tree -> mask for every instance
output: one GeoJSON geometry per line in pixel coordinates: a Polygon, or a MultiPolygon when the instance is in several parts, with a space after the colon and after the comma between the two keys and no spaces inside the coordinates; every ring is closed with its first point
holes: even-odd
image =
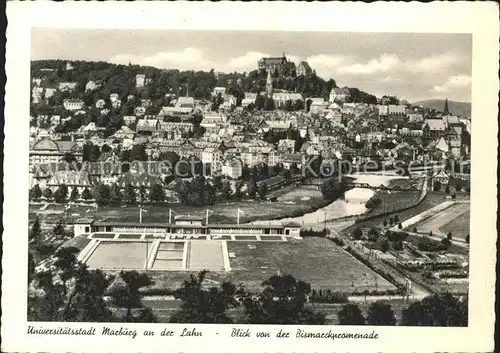
{"type": "Polygon", "coordinates": [[[369,239],[372,241],[376,241],[379,237],[380,234],[379,233],[378,229],[374,227],[373,227],[368,231],[369,239]]]}
{"type": "Polygon", "coordinates": [[[156,183],[155,183],[151,186],[150,195],[150,201],[153,203],[160,203],[164,202],[165,198],[165,194],[163,189],[161,185],[156,183]]]}
{"type": "Polygon", "coordinates": [[[30,190],[29,195],[29,199],[32,200],[38,199],[41,198],[42,194],[42,192],[38,184],[35,184],[30,190]]]}
{"type": "Polygon", "coordinates": [[[253,198],[256,196],[258,190],[257,185],[254,178],[253,177],[249,177],[251,178],[247,181],[247,192],[250,197],[253,198]]]}
{"type": "Polygon", "coordinates": [[[84,187],[86,188],[82,191],[82,199],[87,200],[93,199],[92,198],[92,194],[90,190],[89,191],[88,187],[84,187]]]}
{"type": "Polygon", "coordinates": [[[144,185],[140,185],[139,190],[139,202],[142,204],[146,202],[146,189],[144,185]]]}
{"type": "Polygon", "coordinates": [[[70,195],[70,201],[75,201],[79,198],[79,194],[78,189],[76,186],[72,188],[70,195]]]}
{"type": "Polygon", "coordinates": [[[184,281],[181,287],[175,291],[174,296],[182,301],[181,308],[171,317],[170,322],[175,323],[232,323],[233,321],[225,312],[230,308],[237,307],[239,304],[235,298],[238,293],[236,286],[229,282],[223,282],[220,287],[212,287],[208,288],[204,283],[207,271],[200,271],[197,276],[191,274],[189,279],[184,281]]]}
{"type": "Polygon", "coordinates": [[[156,319],[150,310],[144,307],[141,301],[142,296],[140,292],[140,288],[152,285],[154,283],[147,274],[140,274],[136,271],[121,271],[117,280],[113,284],[110,289],[111,303],[117,307],[127,309],[123,319],[126,322],[156,322],[156,319]],[[132,309],[139,309],[139,315],[134,315],[132,309]]]}
{"type": "Polygon", "coordinates": [[[124,191],[124,200],[125,204],[130,205],[135,205],[137,202],[137,196],[135,190],[135,188],[129,183],[128,182],[125,186],[124,191]]]}
{"type": "Polygon", "coordinates": [[[122,202],[122,194],[120,189],[117,183],[113,183],[112,187],[111,185],[110,196],[109,201],[110,205],[115,206],[120,206],[122,202]]]}
{"type": "Polygon", "coordinates": [[[100,270],[88,271],[86,266],[78,262],[75,256],[80,250],[73,247],[64,247],[57,250],[54,256],[53,266],[49,269],[35,275],[32,286],[30,286],[28,300],[28,317],[30,321],[59,321],[100,322],[111,321],[112,316],[104,300],[104,293],[110,282],[100,270]]]}
{"type": "Polygon", "coordinates": [[[322,183],[320,188],[324,199],[329,200],[333,200],[331,201],[338,199],[342,194],[344,190],[344,186],[342,182],[337,179],[339,178],[333,178],[333,177],[326,180],[322,183]]]}
{"type": "Polygon", "coordinates": [[[394,220],[391,216],[389,219],[389,223],[391,227],[392,226],[394,225],[394,220]]]}
{"type": "Polygon", "coordinates": [[[264,287],[259,296],[260,300],[255,300],[251,296],[247,296],[243,302],[245,309],[245,322],[251,324],[312,324],[321,325],[325,324],[325,314],[315,312],[310,309],[305,307],[306,299],[311,293],[311,288],[310,284],[296,279],[291,275],[286,274],[281,276],[275,275],[271,277],[262,283],[264,287]]]}
{"type": "Polygon", "coordinates": [[[140,144],[133,146],[130,153],[130,161],[147,161],[148,157],[146,151],[145,145],[140,144]]]}
{"type": "Polygon", "coordinates": [[[68,194],[68,189],[66,185],[62,184],[58,187],[58,188],[54,194],[54,200],[58,203],[62,203],[66,201],[68,194]]]}
{"type": "Polygon", "coordinates": [[[441,239],[441,244],[446,248],[448,248],[451,244],[451,243],[450,239],[446,238],[442,238],[444,239],[441,239]]]}
{"type": "Polygon", "coordinates": [[[395,224],[400,222],[399,216],[397,215],[395,215],[394,218],[394,222],[395,224]]]}
{"type": "Polygon", "coordinates": [[[363,234],[362,230],[358,227],[356,227],[353,232],[352,234],[354,239],[357,240],[361,240],[362,236],[363,236],[363,234]]]}
{"type": "Polygon", "coordinates": [[[390,245],[388,241],[386,240],[384,240],[381,245],[381,249],[384,253],[386,252],[390,249],[390,245]]]}
{"type": "Polygon", "coordinates": [[[468,300],[461,300],[449,293],[445,293],[443,294],[435,294],[412,304],[402,312],[402,325],[407,326],[467,326],[468,320],[468,300]]]}
{"type": "Polygon", "coordinates": [[[394,241],[393,249],[397,251],[402,251],[403,249],[403,242],[401,241],[396,241],[395,243],[394,241]]]}
{"type": "Polygon", "coordinates": [[[104,295],[109,285],[110,281],[101,270],[95,270],[89,271],[85,266],[79,265],[74,276],[74,289],[67,295],[69,296],[64,306],[64,310],[62,314],[62,321],[89,322],[103,322],[112,321],[112,313],[109,309],[104,298],[104,295]]]}
{"type": "Polygon", "coordinates": [[[63,225],[61,221],[59,221],[56,225],[53,230],[53,232],[55,235],[59,235],[59,236],[64,234],[65,232],[64,226],[63,225]]]}
{"type": "Polygon", "coordinates": [[[223,197],[225,200],[229,200],[231,198],[232,190],[229,182],[228,181],[224,181],[222,187],[222,193],[223,197]]]}
{"type": "Polygon", "coordinates": [[[36,265],[34,256],[32,252],[28,252],[28,284],[31,283],[35,276],[35,273],[36,265]]]}
{"type": "Polygon", "coordinates": [[[365,318],[362,313],[357,304],[345,304],[342,308],[338,313],[338,319],[340,325],[365,325],[365,318]]]}
{"type": "Polygon", "coordinates": [[[93,189],[93,197],[96,201],[96,203],[100,206],[104,205],[108,205],[110,203],[111,193],[111,188],[107,185],[101,184],[97,184],[93,189]]]}
{"type": "Polygon", "coordinates": [[[367,318],[367,323],[370,325],[375,325],[394,326],[396,323],[394,312],[389,304],[384,303],[380,302],[374,302],[369,306],[367,318]]]}
{"type": "Polygon", "coordinates": [[[37,216],[32,226],[31,230],[29,234],[29,240],[32,241],[36,241],[40,240],[41,234],[41,227],[39,218],[37,216]]]}
{"type": "Polygon", "coordinates": [[[266,183],[265,182],[261,182],[258,188],[258,192],[259,196],[262,200],[264,200],[268,191],[268,188],[266,183]]]}
{"type": "Polygon", "coordinates": [[[398,229],[402,230],[403,228],[401,221],[398,225],[398,229]]]}
{"type": "Polygon", "coordinates": [[[53,196],[52,190],[48,187],[43,191],[43,195],[47,200],[51,200],[53,196]]]}
{"type": "Polygon", "coordinates": [[[388,224],[387,220],[384,220],[383,225],[385,228],[388,224]]]}

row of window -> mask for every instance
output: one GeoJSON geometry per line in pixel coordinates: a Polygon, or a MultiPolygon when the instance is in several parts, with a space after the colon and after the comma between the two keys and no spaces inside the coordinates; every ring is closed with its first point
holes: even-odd
{"type": "MultiPolygon", "coordinates": [[[[124,227],[102,226],[96,226],[92,227],[92,232],[108,232],[125,233],[129,232],[146,233],[170,233],[194,234],[237,235],[246,234],[251,235],[274,234],[278,235],[283,234],[283,229],[261,229],[257,228],[253,229],[234,228],[214,228],[210,229],[200,228],[161,228],[139,227],[124,227]]],[[[85,227],[85,232],[89,231],[89,227],[85,227]]]]}

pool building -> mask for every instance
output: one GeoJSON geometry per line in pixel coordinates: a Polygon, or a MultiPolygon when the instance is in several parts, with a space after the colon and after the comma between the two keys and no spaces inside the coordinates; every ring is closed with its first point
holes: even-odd
{"type": "Polygon", "coordinates": [[[84,234],[98,233],[121,234],[125,233],[140,234],[147,234],[155,238],[178,239],[187,238],[220,239],[226,239],[247,237],[264,239],[268,237],[271,238],[281,237],[300,238],[300,233],[301,225],[292,222],[281,224],[206,224],[203,217],[184,215],[180,215],[175,217],[172,223],[155,223],[127,222],[100,220],[93,218],[83,218],[74,222],[74,235],[77,236],[84,234]]]}

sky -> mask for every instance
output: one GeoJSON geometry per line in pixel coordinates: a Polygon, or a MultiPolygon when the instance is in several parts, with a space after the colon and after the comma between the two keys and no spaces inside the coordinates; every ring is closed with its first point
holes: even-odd
{"type": "Polygon", "coordinates": [[[448,99],[456,101],[471,102],[472,35],[468,34],[367,33],[352,32],[229,31],[89,29],[34,28],[31,37],[31,60],[50,59],[104,61],[120,64],[135,64],[152,66],[163,69],[196,70],[213,70],[223,72],[247,72],[257,68],[257,61],[262,57],[285,55],[297,64],[302,60],[307,61],[317,74],[326,80],[333,78],[339,86],[356,87],[377,96],[395,95],[410,102],[431,99],[448,99]]]}

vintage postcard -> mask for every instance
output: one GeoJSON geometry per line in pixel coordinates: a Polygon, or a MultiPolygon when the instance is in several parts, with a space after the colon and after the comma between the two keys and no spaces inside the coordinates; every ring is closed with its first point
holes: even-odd
{"type": "Polygon", "coordinates": [[[303,3],[8,3],[7,10],[4,213],[2,297],[2,352],[38,351],[299,352],[342,351],[357,352],[484,352],[493,351],[496,220],[496,175],[498,64],[498,7],[491,3],[373,4],[303,3]]]}

